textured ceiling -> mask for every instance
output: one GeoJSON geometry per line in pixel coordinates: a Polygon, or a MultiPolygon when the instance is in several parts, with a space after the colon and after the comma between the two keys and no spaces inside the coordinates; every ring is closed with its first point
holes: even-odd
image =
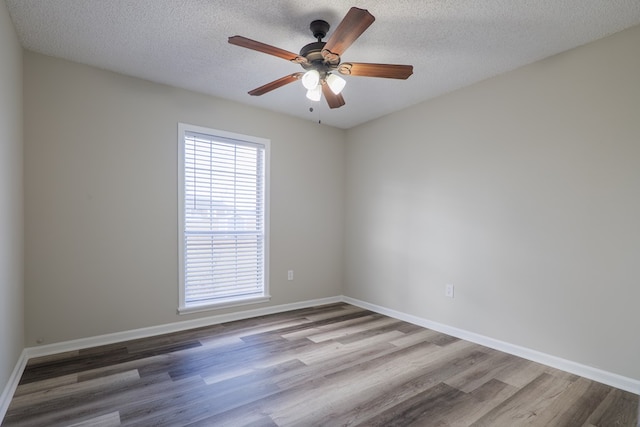
{"type": "Polygon", "coordinates": [[[603,37],[640,23],[640,0],[437,0],[351,1],[329,0],[314,2],[299,0],[278,1],[234,0],[5,0],[22,45],[29,50],[284,113],[342,128],[348,128],[450,91],[603,37]],[[228,36],[240,35],[297,53],[303,45],[315,41],[308,28],[312,20],[325,19],[334,29],[351,6],[368,9],[377,20],[342,56],[343,61],[409,64],[414,65],[414,73],[407,81],[364,77],[345,77],[347,85],[343,92],[347,105],[330,111],[324,101],[314,103],[306,99],[304,88],[296,82],[259,97],[248,96],[248,91],[285,75],[302,70],[299,66],[273,56],[227,44],[228,36]]]}

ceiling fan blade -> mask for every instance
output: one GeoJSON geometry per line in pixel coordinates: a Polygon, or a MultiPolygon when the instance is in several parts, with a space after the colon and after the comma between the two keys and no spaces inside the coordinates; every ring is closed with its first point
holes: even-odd
{"type": "Polygon", "coordinates": [[[406,79],[413,74],[413,65],[384,64],[366,63],[351,63],[343,63],[339,65],[338,70],[341,74],[355,76],[378,77],[383,78],[406,79]]]}
{"type": "Polygon", "coordinates": [[[299,55],[276,47],[241,36],[236,35],[228,38],[228,42],[231,44],[265,53],[271,55],[297,63],[306,63],[307,59],[299,55]]]}
{"type": "Polygon", "coordinates": [[[303,73],[299,72],[288,75],[259,87],[248,92],[251,96],[259,96],[293,82],[297,80],[301,77],[303,73]]]}
{"type": "Polygon", "coordinates": [[[352,7],[332,34],[323,48],[334,54],[341,55],[375,20],[374,16],[370,14],[367,10],[352,7]]]}
{"type": "Polygon", "coordinates": [[[346,104],[341,94],[335,95],[326,83],[322,83],[322,91],[325,98],[328,104],[331,109],[338,108],[346,104]]]}

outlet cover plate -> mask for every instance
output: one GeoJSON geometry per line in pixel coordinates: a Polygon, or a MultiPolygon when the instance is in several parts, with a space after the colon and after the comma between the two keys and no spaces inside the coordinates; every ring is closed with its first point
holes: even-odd
{"type": "Polygon", "coordinates": [[[446,297],[453,298],[454,296],[454,285],[452,284],[446,284],[445,287],[445,295],[446,297]]]}

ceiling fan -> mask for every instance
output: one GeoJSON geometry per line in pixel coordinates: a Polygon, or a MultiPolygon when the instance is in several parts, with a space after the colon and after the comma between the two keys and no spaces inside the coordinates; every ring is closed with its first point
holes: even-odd
{"type": "Polygon", "coordinates": [[[259,96],[300,79],[307,90],[307,98],[317,102],[324,96],[330,108],[338,108],[346,104],[340,92],[346,84],[345,80],[333,72],[337,72],[344,75],[400,79],[407,79],[413,72],[413,66],[409,65],[367,63],[346,62],[341,64],[341,56],[350,45],[374,22],[375,18],[366,10],[352,7],[326,42],[322,41],[331,26],[325,20],[316,20],[310,23],[310,29],[317,41],[306,45],[297,54],[263,43],[237,35],[228,38],[228,42],[232,44],[272,55],[301,65],[307,72],[297,72],[283,77],[248,92],[251,96],[259,96]]]}

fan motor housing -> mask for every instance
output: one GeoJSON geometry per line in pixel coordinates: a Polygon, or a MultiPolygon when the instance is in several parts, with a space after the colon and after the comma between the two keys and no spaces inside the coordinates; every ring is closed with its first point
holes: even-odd
{"type": "Polygon", "coordinates": [[[321,41],[326,35],[329,30],[330,26],[325,20],[313,20],[309,27],[313,35],[317,40],[317,42],[310,43],[304,46],[300,51],[300,56],[306,58],[308,62],[300,64],[306,70],[314,69],[323,74],[336,69],[340,60],[328,62],[322,54],[322,52],[326,43],[321,41]]]}
{"type": "Polygon", "coordinates": [[[321,53],[326,43],[324,42],[315,42],[305,45],[300,51],[300,56],[304,57],[311,62],[324,59],[321,53]]]}

